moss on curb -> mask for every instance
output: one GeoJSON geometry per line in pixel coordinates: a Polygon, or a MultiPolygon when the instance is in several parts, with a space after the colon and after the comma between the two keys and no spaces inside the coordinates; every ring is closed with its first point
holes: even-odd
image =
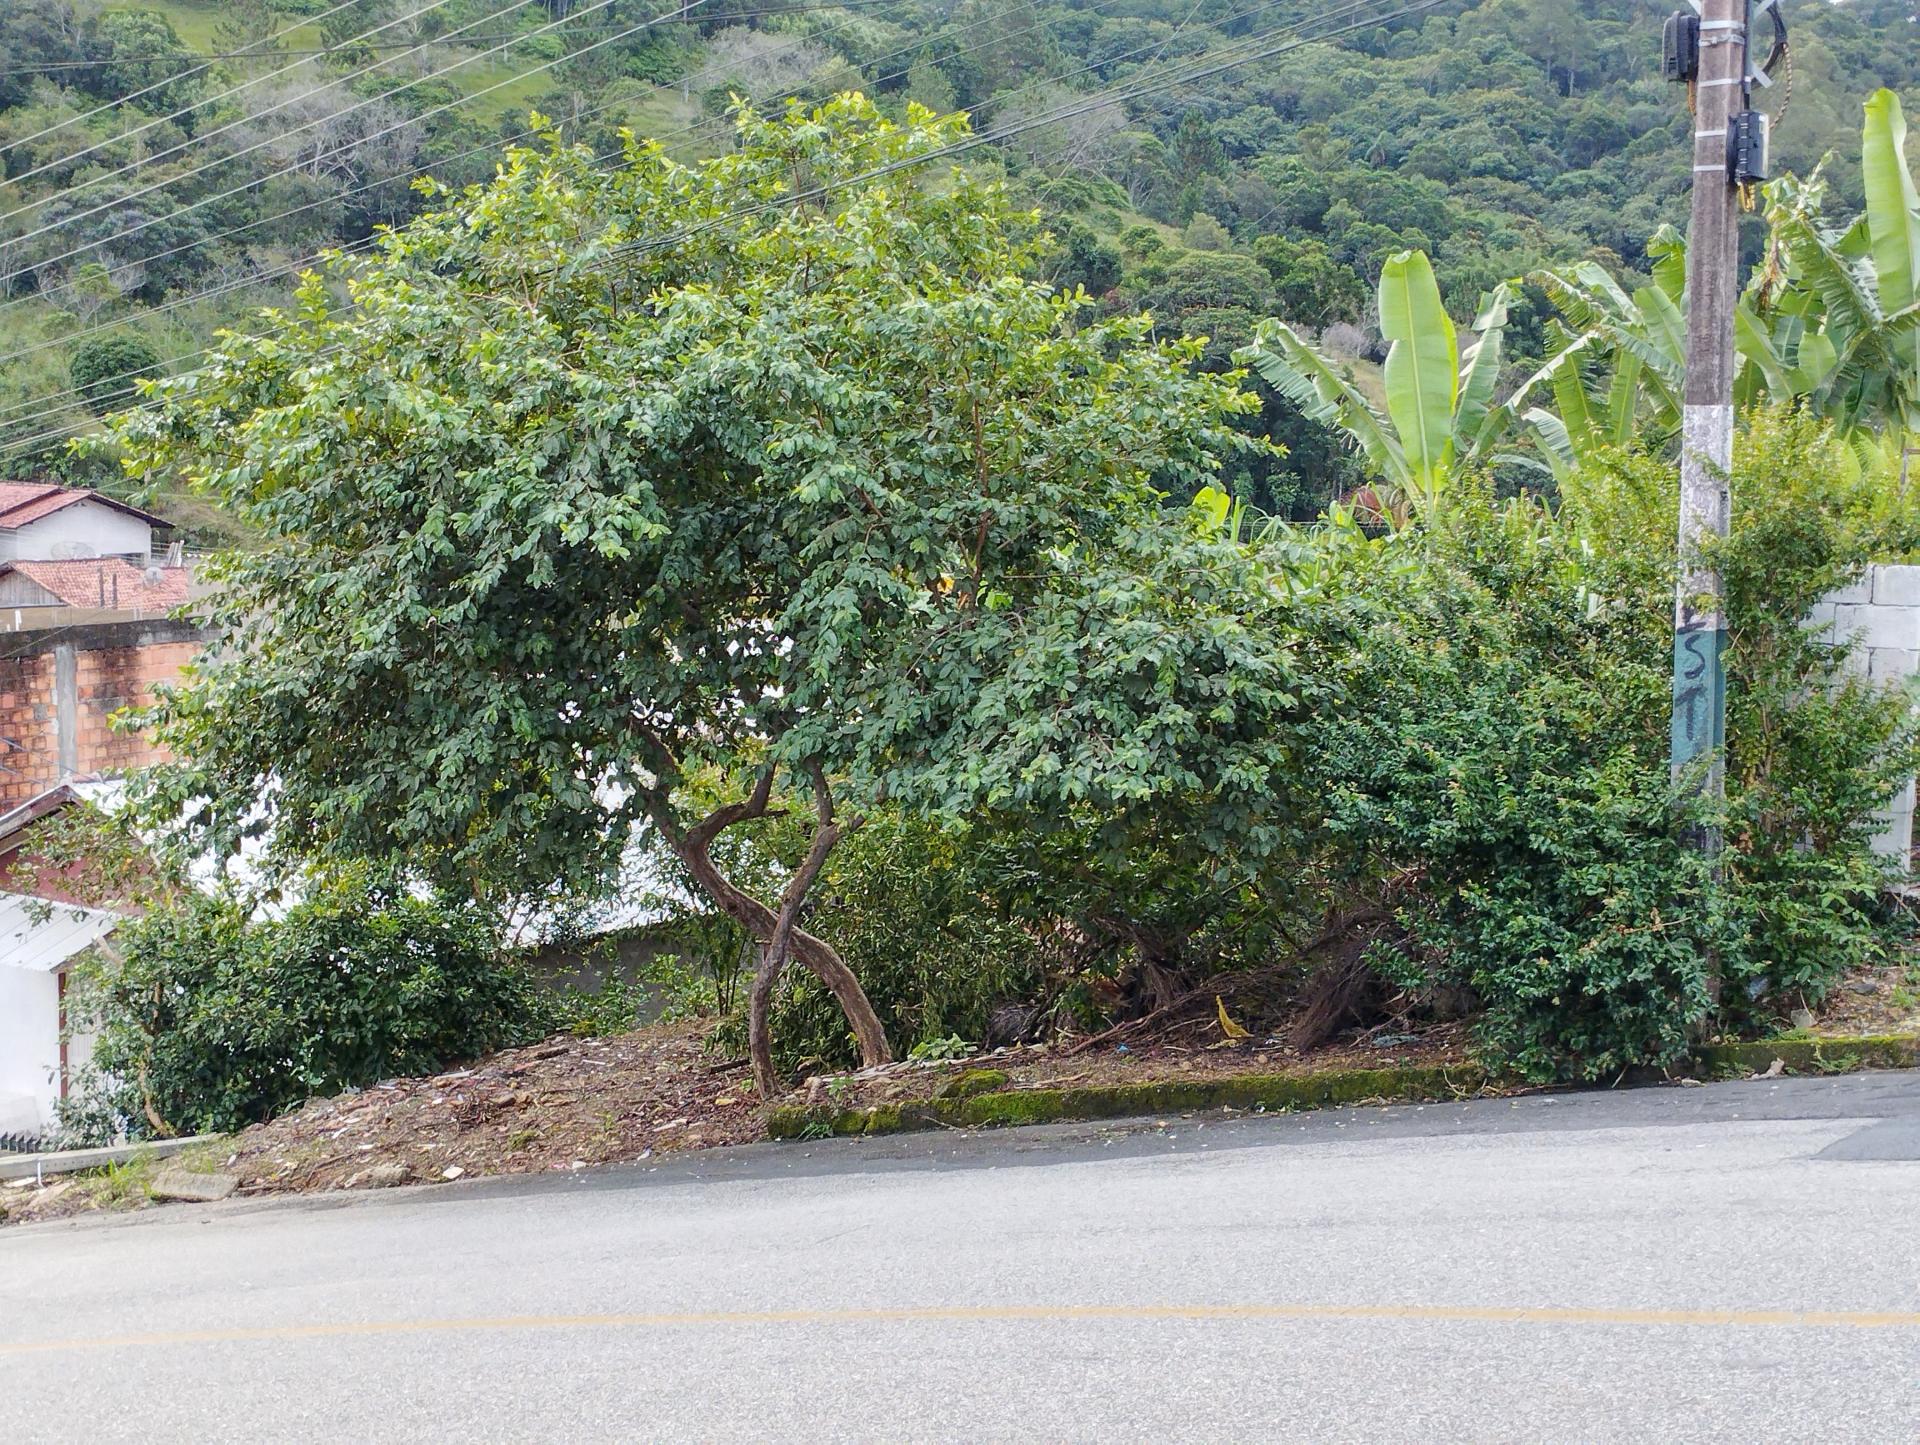
{"type": "Polygon", "coordinates": [[[944,1099],[965,1099],[997,1091],[1009,1084],[1010,1076],[1003,1070],[981,1068],[966,1070],[942,1083],[935,1091],[936,1097],[944,1099]]]}
{"type": "MultiPolygon", "coordinates": [[[[1356,1103],[1448,1100],[1478,1093],[1495,1081],[1478,1065],[1424,1065],[1288,1075],[1246,1075],[1200,1080],[1174,1080],[1064,1089],[1012,1089],[850,1109],[788,1105],[770,1110],[767,1133],[776,1140],[886,1134],[941,1126],[973,1128],[1091,1120],[1226,1108],[1285,1112],[1356,1103]]],[[[1790,1075],[1838,1074],[1866,1068],[1920,1068],[1920,1034],[1834,1038],[1809,1035],[1703,1046],[1676,1072],[1714,1080],[1763,1073],[1779,1058],[1790,1075]]]]}
{"type": "Polygon", "coordinates": [[[1692,1072],[1702,1078],[1736,1077],[1767,1070],[1777,1058],[1783,1063],[1786,1073],[1800,1075],[1838,1074],[1866,1068],[1902,1069],[1920,1067],[1920,1035],[1890,1035],[1851,1037],[1823,1037],[1804,1035],[1735,1043],[1702,1046],[1695,1051],[1692,1072]]]}
{"type": "Polygon", "coordinates": [[[939,1126],[969,1128],[1117,1118],[1160,1112],[1234,1108],[1246,1110],[1289,1111],[1372,1101],[1416,1101],[1454,1098],[1479,1092],[1489,1080],[1485,1071],[1475,1065],[1332,1071],[1306,1075],[1250,1075],[1204,1080],[1177,1080],[1067,1089],[1026,1089],[844,1109],[781,1106],[770,1111],[767,1130],[774,1139],[814,1138],[829,1135],[875,1135],[939,1126]]]}

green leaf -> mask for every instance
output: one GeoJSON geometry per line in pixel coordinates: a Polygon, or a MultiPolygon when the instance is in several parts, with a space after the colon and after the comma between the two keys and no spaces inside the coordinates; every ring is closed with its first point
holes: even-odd
{"type": "Polygon", "coordinates": [[[1504,333],[1512,298],[1511,286],[1504,282],[1485,298],[1474,324],[1477,337],[1463,357],[1458,398],[1452,425],[1456,445],[1463,449],[1465,457],[1478,459],[1504,430],[1511,414],[1508,407],[1492,405],[1501,367],[1504,333]]]}
{"type": "Polygon", "coordinates": [[[1884,316],[1874,288],[1870,287],[1859,263],[1843,254],[1837,241],[1823,226],[1818,211],[1810,208],[1802,197],[1796,204],[1771,212],[1769,218],[1796,271],[1796,282],[1810,287],[1819,297],[1826,313],[1827,325],[1838,346],[1875,330],[1884,316]]]}
{"type": "Polygon", "coordinates": [[[1739,355],[1753,363],[1763,376],[1768,390],[1775,400],[1784,400],[1795,394],[1792,376],[1784,361],[1778,354],[1766,330],[1754,313],[1750,303],[1744,296],[1735,307],[1736,344],[1739,355]]]}
{"type": "Polygon", "coordinates": [[[1542,408],[1533,408],[1526,413],[1524,418],[1533,432],[1543,455],[1556,478],[1564,481],[1575,469],[1577,462],[1575,450],[1564,422],[1558,417],[1542,408]]]}
{"type": "MultiPolygon", "coordinates": [[[[1574,451],[1587,451],[1594,442],[1592,410],[1581,371],[1582,363],[1600,350],[1601,333],[1594,331],[1581,336],[1557,353],[1516,389],[1508,405],[1517,409],[1535,390],[1544,387],[1553,395],[1559,414],[1551,433],[1555,442],[1570,459],[1574,451]]],[[[1541,430],[1537,418],[1551,414],[1533,407],[1524,416],[1538,436],[1541,430]]]]}
{"type": "Polygon", "coordinates": [[[1233,499],[1229,494],[1213,486],[1208,486],[1201,489],[1193,498],[1193,506],[1202,518],[1207,530],[1214,532],[1223,531],[1226,527],[1233,508],[1233,499]]]}
{"type": "Polygon", "coordinates": [[[1655,282],[1677,307],[1683,303],[1685,291],[1686,261],[1686,244],[1684,236],[1670,224],[1661,224],[1647,244],[1647,252],[1652,261],[1651,269],[1655,282]]]}
{"type": "Polygon", "coordinates": [[[1444,308],[1429,259],[1422,251],[1398,252],[1387,260],[1378,289],[1381,332],[1391,343],[1385,369],[1388,414],[1394,424],[1414,488],[1429,500],[1437,496],[1454,454],[1453,418],[1459,383],[1459,362],[1455,329],[1444,308]]]}
{"type": "Polygon", "coordinates": [[[1804,332],[1798,344],[1792,383],[1794,394],[1808,394],[1819,388],[1831,374],[1837,364],[1838,354],[1833,342],[1824,330],[1804,332]]]}
{"type": "Polygon", "coordinates": [[[1623,353],[1617,357],[1613,376],[1607,392],[1607,439],[1615,447],[1626,447],[1633,441],[1638,414],[1638,403],[1643,364],[1635,355],[1623,353]]]}
{"type": "Polygon", "coordinates": [[[1882,311],[1890,315],[1920,300],[1920,197],[1905,159],[1906,127],[1897,96],[1884,87],[1866,101],[1863,137],[1863,172],[1869,232],[1882,311]]]}
{"type": "MultiPolygon", "coordinates": [[[[1882,313],[1890,317],[1920,301],[1920,197],[1905,158],[1906,128],[1899,101],[1891,90],[1881,89],[1866,101],[1863,137],[1863,172],[1867,218],[1882,313]]],[[[1908,334],[1892,350],[1905,374],[1905,390],[1911,394],[1920,382],[1920,337],[1908,334]]]]}

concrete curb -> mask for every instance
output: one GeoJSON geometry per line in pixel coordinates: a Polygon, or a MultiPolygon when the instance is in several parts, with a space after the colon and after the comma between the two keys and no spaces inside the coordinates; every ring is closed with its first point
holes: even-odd
{"type": "Polygon", "coordinates": [[[1920,1067],[1920,1035],[1878,1035],[1853,1037],[1798,1036],[1700,1047],[1694,1052],[1692,1074],[1707,1079],[1735,1077],[1768,1070],[1776,1059],[1781,1061],[1787,1074],[1810,1075],[1846,1073],[1864,1069],[1906,1069],[1920,1067]]]}
{"type": "Polygon", "coordinates": [[[1440,1066],[1431,1065],[1294,1075],[1252,1074],[1200,1080],[1178,1080],[1066,1089],[1025,1089],[841,1110],[788,1106],[773,1108],[768,1117],[769,1137],[788,1140],[836,1135],[873,1135],[944,1126],[967,1128],[1120,1118],[1164,1112],[1227,1108],[1281,1112],[1367,1102],[1415,1102],[1461,1098],[1480,1093],[1490,1081],[1486,1070],[1474,1065],[1440,1066]]]}
{"type": "Polygon", "coordinates": [[[218,1137],[214,1135],[201,1135],[115,1146],[21,1155],[0,1155],[0,1181],[37,1178],[101,1168],[135,1158],[164,1158],[218,1137]]]}
{"type": "MultiPolygon", "coordinates": [[[[787,1105],[769,1111],[768,1135],[777,1140],[884,1134],[941,1127],[976,1128],[1104,1119],[1227,1108],[1281,1112],[1357,1103],[1443,1101],[1476,1095],[1506,1083],[1476,1065],[1421,1065],[1298,1075],[1243,1075],[1204,1080],[1177,1080],[1085,1088],[1012,1090],[847,1109],[787,1105]]],[[[1786,1074],[1811,1075],[1920,1067],[1920,1035],[1887,1035],[1852,1038],[1794,1037],[1705,1046],[1669,1074],[1710,1079],[1739,1077],[1765,1072],[1779,1059],[1786,1074]]]]}

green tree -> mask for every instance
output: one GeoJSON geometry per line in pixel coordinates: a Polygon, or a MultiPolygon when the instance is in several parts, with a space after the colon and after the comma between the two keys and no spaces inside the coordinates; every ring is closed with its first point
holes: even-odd
{"type": "Polygon", "coordinates": [[[0,55],[6,56],[6,64],[0,67],[0,112],[26,104],[32,96],[36,65],[71,65],[85,58],[79,24],[70,5],[47,0],[0,0],[0,55]]]}
{"type": "Polygon", "coordinates": [[[116,426],[136,476],[194,475],[264,543],[219,565],[221,642],[153,720],[178,762],[154,774],[146,798],[190,846],[231,850],[271,802],[269,863],[321,852],[374,858],[495,899],[602,884],[643,825],[765,950],[749,1005],[749,1038],[762,1088],[776,1089],[767,1025],[771,994],[790,953],[835,995],[868,1063],[890,1056],[884,1029],[839,952],[799,923],[810,887],[839,838],[882,800],[932,810],[1084,808],[1120,828],[1143,808],[1188,820],[1195,847],[1270,838],[1288,750],[1281,718],[1298,703],[1283,650],[1245,607],[1243,550],[1160,519],[1158,486],[1192,492],[1243,442],[1229,424],[1253,399],[1191,368],[1192,343],[1150,341],[1142,319],[1079,324],[1076,303],[1031,280],[1033,218],[1012,215],[1000,189],[963,173],[926,187],[913,166],[963,136],[966,123],[914,109],[895,127],[855,95],[775,123],[744,113],[735,149],[689,169],[644,144],[607,172],[581,147],[515,152],[500,178],[397,233],[358,278],[351,311],[330,315],[322,281],[309,281],[292,328],[268,342],[235,340],[192,380],[163,383],[156,410],[116,426]],[[757,896],[716,863],[715,840],[786,805],[810,816],[804,851],[776,896],[757,896]]]}
{"type": "Polygon", "coordinates": [[[205,66],[197,66],[191,52],[184,46],[165,13],[156,10],[134,9],[103,12],[87,23],[86,50],[96,64],[87,71],[89,89],[109,100],[145,90],[134,105],[156,114],[166,114],[191,106],[204,89],[205,66]]]}
{"type": "Polygon", "coordinates": [[[119,334],[99,338],[83,343],[76,351],[69,365],[71,382],[85,397],[90,406],[101,411],[123,407],[133,402],[132,389],[136,381],[159,375],[161,367],[160,358],[150,343],[140,336],[119,334]]]}
{"type": "Polygon", "coordinates": [[[1276,311],[1282,318],[1297,325],[1319,329],[1335,322],[1357,320],[1366,309],[1367,295],[1362,279],[1350,268],[1336,260],[1323,242],[1313,238],[1298,239],[1277,235],[1262,236],[1253,244],[1253,255],[1273,278],[1276,311]]]}
{"type": "Polygon", "coordinates": [[[1101,296],[1113,290],[1120,282],[1124,273],[1124,262],[1118,247],[1081,224],[1070,223],[1056,268],[1055,283],[1063,289],[1070,290],[1076,286],[1083,287],[1090,295],[1101,296]]]}
{"type": "Polygon", "coordinates": [[[1202,252],[1222,252],[1231,245],[1231,236],[1214,215],[1203,212],[1195,212],[1186,228],[1183,237],[1184,242],[1189,249],[1202,252]]]}
{"type": "Polygon", "coordinates": [[[1165,281],[1149,290],[1145,299],[1148,308],[1174,316],[1200,308],[1236,307],[1265,314],[1272,303],[1271,282],[1263,267],[1249,257],[1233,252],[1203,251],[1183,256],[1167,268],[1165,281]]]}
{"type": "Polygon", "coordinates": [[[953,83],[935,62],[923,52],[917,56],[909,67],[903,89],[907,98],[920,104],[936,114],[948,113],[957,107],[958,97],[953,83]]]}

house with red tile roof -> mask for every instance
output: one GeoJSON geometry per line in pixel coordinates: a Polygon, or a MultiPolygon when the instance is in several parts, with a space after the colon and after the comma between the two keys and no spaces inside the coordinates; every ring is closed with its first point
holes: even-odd
{"type": "Polygon", "coordinates": [[[48,561],[116,557],[144,565],[152,556],[154,531],[170,529],[171,524],[161,517],[93,490],[45,483],[0,482],[0,561],[48,561]]]}
{"type": "Polygon", "coordinates": [[[86,560],[0,562],[0,614],[10,610],[60,607],[155,616],[165,614],[188,601],[192,573],[185,566],[136,566],[116,556],[86,560]]]}

